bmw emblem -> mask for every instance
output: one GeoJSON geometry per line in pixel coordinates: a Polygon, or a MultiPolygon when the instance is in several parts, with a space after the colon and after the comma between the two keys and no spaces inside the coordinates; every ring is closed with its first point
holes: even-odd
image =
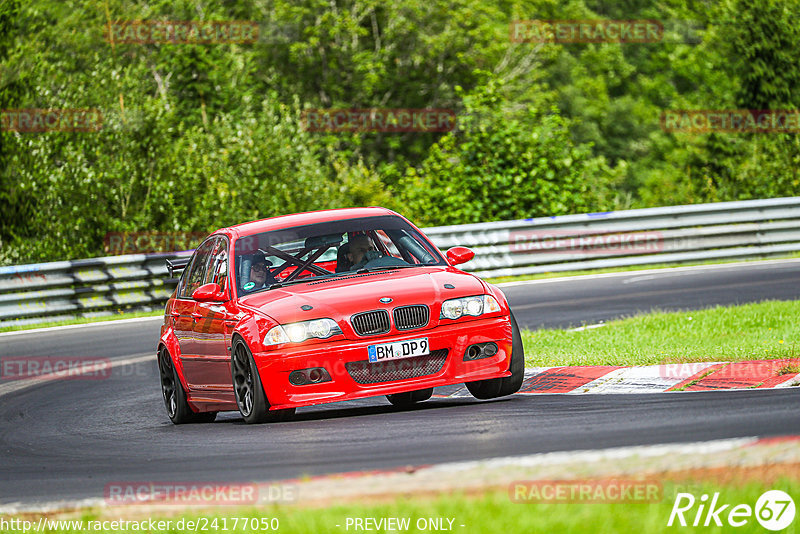
{"type": "Polygon", "coordinates": [[[393,300],[392,298],[388,297],[383,297],[378,300],[382,303],[385,304],[391,303],[393,300]]]}

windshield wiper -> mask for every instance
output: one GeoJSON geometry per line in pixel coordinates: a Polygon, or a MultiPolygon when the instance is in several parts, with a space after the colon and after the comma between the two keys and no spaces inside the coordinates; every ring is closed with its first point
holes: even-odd
{"type": "Polygon", "coordinates": [[[404,268],[418,267],[422,264],[411,264],[407,265],[398,265],[377,267],[367,268],[363,268],[356,271],[356,274],[364,274],[372,272],[387,270],[403,269],[404,268]]]}
{"type": "Polygon", "coordinates": [[[356,271],[345,271],[328,275],[323,275],[314,277],[298,279],[287,281],[277,282],[270,285],[268,289],[275,289],[290,285],[301,283],[325,280],[330,280],[335,278],[351,276],[355,274],[365,274],[373,272],[392,270],[407,268],[418,267],[423,266],[423,264],[411,264],[407,265],[400,265],[377,267],[367,268],[363,268],[356,271]]]}
{"type": "Polygon", "coordinates": [[[328,275],[323,275],[292,280],[288,281],[283,281],[274,283],[269,286],[269,289],[274,289],[279,288],[290,285],[308,282],[312,282],[322,280],[333,278],[339,276],[344,273],[333,273],[328,275]]]}

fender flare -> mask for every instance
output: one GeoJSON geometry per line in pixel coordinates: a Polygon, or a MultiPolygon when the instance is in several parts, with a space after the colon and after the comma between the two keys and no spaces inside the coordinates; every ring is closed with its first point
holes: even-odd
{"type": "Polygon", "coordinates": [[[184,374],[180,356],[180,347],[177,338],[171,325],[164,330],[164,332],[158,341],[157,354],[158,355],[163,347],[166,349],[172,361],[174,368],[175,368],[184,391],[188,391],[187,384],[184,374]]]}
{"type": "Polygon", "coordinates": [[[250,311],[241,318],[233,329],[231,335],[231,348],[235,338],[238,337],[242,339],[253,353],[260,352],[265,349],[261,332],[267,332],[271,328],[280,324],[278,321],[262,312],[256,313],[250,311]]]}

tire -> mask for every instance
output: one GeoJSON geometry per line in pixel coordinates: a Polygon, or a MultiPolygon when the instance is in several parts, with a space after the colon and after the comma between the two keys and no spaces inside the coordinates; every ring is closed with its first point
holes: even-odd
{"type": "Polygon", "coordinates": [[[433,388],[425,389],[401,393],[386,395],[387,400],[393,405],[399,407],[409,407],[417,403],[428,400],[432,396],[433,388]]]}
{"type": "Polygon", "coordinates": [[[271,410],[260,378],[252,354],[246,344],[240,337],[234,341],[231,356],[231,364],[232,382],[237,405],[242,416],[246,423],[255,424],[284,421],[295,413],[295,409],[271,410]]]}
{"type": "Polygon", "coordinates": [[[510,377],[501,378],[502,381],[499,396],[505,396],[513,394],[519,391],[524,380],[525,362],[524,347],[518,325],[512,312],[510,316],[512,324],[512,355],[509,369],[512,373],[510,377]]]}
{"type": "Polygon", "coordinates": [[[512,353],[509,368],[511,372],[511,376],[466,383],[466,387],[474,397],[484,400],[494,398],[510,395],[517,392],[521,387],[524,377],[524,350],[519,329],[513,313],[510,314],[512,326],[512,353]]]}
{"type": "Polygon", "coordinates": [[[158,365],[161,382],[162,396],[170,420],[175,424],[200,423],[209,423],[215,420],[217,412],[194,412],[188,404],[185,393],[170,355],[166,348],[162,346],[158,355],[158,365]]]}

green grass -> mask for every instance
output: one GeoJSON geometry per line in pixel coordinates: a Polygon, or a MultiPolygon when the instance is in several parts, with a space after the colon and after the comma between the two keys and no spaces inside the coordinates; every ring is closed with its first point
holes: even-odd
{"type": "Polygon", "coordinates": [[[786,365],[778,370],[777,373],[779,375],[783,375],[795,373],[800,373],[800,365],[786,365]]]}
{"type": "Polygon", "coordinates": [[[708,265],[716,265],[734,263],[747,263],[768,260],[774,260],[800,258],[800,252],[782,256],[771,258],[743,260],[733,260],[729,259],[711,260],[700,262],[674,263],[669,263],[646,265],[637,265],[607,268],[588,270],[548,272],[538,274],[489,278],[484,278],[485,281],[494,284],[510,282],[545,279],[601,274],[627,272],[645,270],[667,269],[671,268],[708,265]]]}
{"type": "Polygon", "coordinates": [[[106,316],[79,318],[67,320],[46,322],[29,325],[19,325],[0,327],[0,332],[27,330],[59,326],[83,324],[115,320],[127,319],[143,317],[157,317],[163,315],[163,311],[159,311],[143,312],[134,312],[120,313],[106,316]]]}
{"type": "Polygon", "coordinates": [[[759,303],[728,307],[718,307],[699,311],[666,313],[652,313],[610,322],[604,327],[578,331],[550,330],[522,331],[527,366],[597,365],[647,365],[680,362],[735,361],[800,358],[800,323],[797,319],[800,314],[800,301],[768,301],[759,303]]]}
{"type": "MultiPolygon", "coordinates": [[[[675,500],[676,486],[667,480],[663,482],[663,499],[654,503],[562,503],[556,504],[512,503],[506,490],[488,491],[478,496],[450,495],[401,497],[384,503],[341,505],[319,508],[276,506],[242,510],[225,510],[223,506],[209,513],[185,512],[179,516],[163,515],[173,521],[172,532],[194,532],[185,526],[187,520],[199,520],[208,527],[205,532],[222,532],[223,519],[227,520],[227,532],[254,532],[250,529],[232,528],[234,518],[277,518],[279,525],[277,532],[288,533],[338,534],[359,531],[347,526],[347,518],[410,518],[410,528],[406,531],[390,531],[378,529],[372,532],[437,532],[417,529],[417,520],[432,518],[449,518],[454,520],[452,532],[468,534],[525,533],[549,532],[638,533],[681,532],[725,532],[734,530],[738,533],[765,532],[752,515],[746,525],[733,529],[726,523],[728,513],[735,505],[744,504],[754,508],[759,496],[767,490],[779,489],[797,497],[800,492],[800,482],[787,476],[769,485],[759,482],[750,482],[735,485],[704,482],[686,484],[697,499],[695,507],[683,514],[690,526],[694,520],[701,494],[720,493],[717,505],[730,504],[720,515],[723,527],[703,527],[704,514],[699,527],[666,526],[675,500]],[[184,528],[175,528],[175,522],[184,520],[184,528]]],[[[131,518],[130,514],[111,509],[105,512],[104,519],[131,518]]],[[[783,533],[797,533],[800,520],[796,516],[794,521],[783,533]]],[[[50,532],[79,533],[75,528],[56,528],[50,532]]],[[[82,515],[83,521],[99,519],[93,511],[82,515]]],[[[158,512],[145,517],[160,520],[158,512]]],[[[0,532],[19,532],[8,529],[0,532]]]]}

